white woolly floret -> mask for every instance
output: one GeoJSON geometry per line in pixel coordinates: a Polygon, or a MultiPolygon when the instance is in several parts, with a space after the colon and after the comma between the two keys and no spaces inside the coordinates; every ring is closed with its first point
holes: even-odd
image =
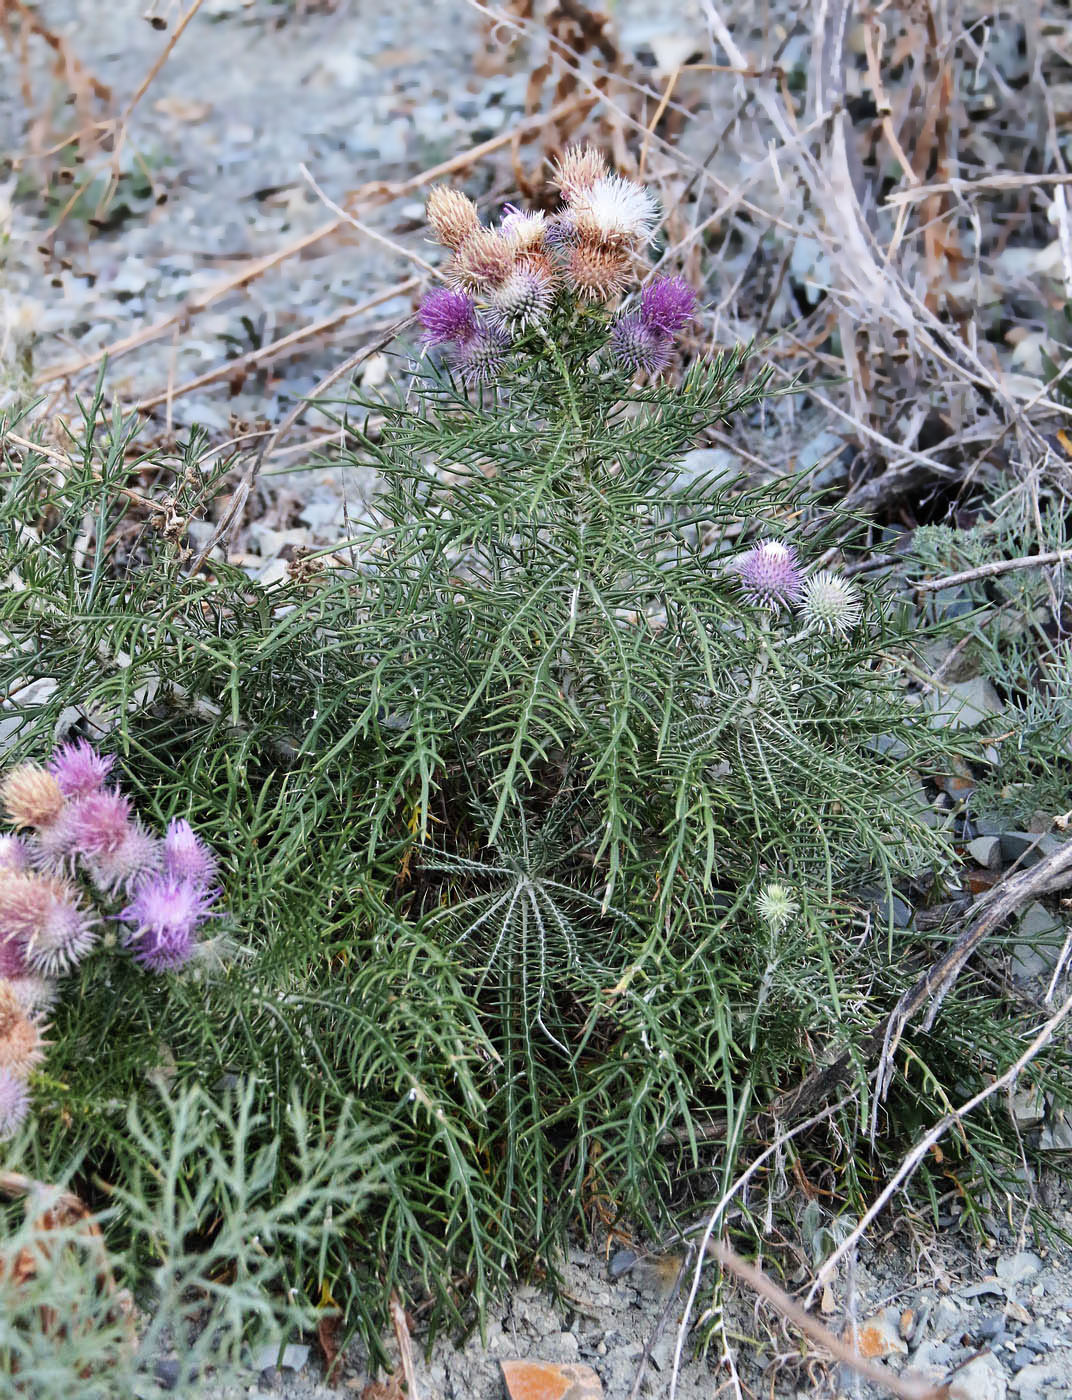
{"type": "Polygon", "coordinates": [[[657,226],[659,210],[657,200],[646,188],[621,176],[609,176],[599,180],[578,196],[570,210],[580,232],[607,241],[621,240],[638,244],[650,242],[657,226]]]}
{"type": "Polygon", "coordinates": [[[858,622],[862,613],[862,605],[858,591],[851,582],[829,571],[819,571],[805,581],[801,615],[807,625],[821,631],[844,634],[858,622]]]}

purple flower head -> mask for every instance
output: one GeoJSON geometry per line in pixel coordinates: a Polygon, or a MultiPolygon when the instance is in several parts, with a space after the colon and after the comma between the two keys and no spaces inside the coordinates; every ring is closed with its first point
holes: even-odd
{"type": "Polygon", "coordinates": [[[480,325],[476,334],[467,341],[458,345],[453,353],[451,362],[453,367],[466,384],[483,384],[494,378],[503,369],[510,340],[507,330],[495,325],[480,325]]]}
{"type": "Polygon", "coordinates": [[[135,959],[144,967],[154,972],[162,972],[182,965],[193,955],[197,928],[211,914],[216,895],[190,880],[179,879],[166,875],[153,876],[142,883],[130,905],[118,917],[132,927],[124,941],[133,946],[135,959]]]}
{"type": "Polygon", "coordinates": [[[21,977],[29,971],[25,960],[22,943],[17,936],[11,933],[0,932],[0,979],[13,979],[21,977]]]}
{"type": "Polygon", "coordinates": [[[26,845],[23,840],[18,837],[7,834],[0,834],[0,872],[25,870],[29,864],[29,853],[26,845]]]}
{"type": "Polygon", "coordinates": [[[68,799],[84,797],[91,793],[99,791],[114,763],[114,757],[101,755],[85,739],[62,745],[54,753],[48,766],[63,793],[68,799]]]}
{"type": "Polygon", "coordinates": [[[656,375],[669,364],[672,342],[670,336],[657,328],[649,325],[639,313],[628,313],[618,318],[612,331],[610,343],[612,355],[619,365],[633,374],[642,373],[656,375]]]}
{"type": "Polygon", "coordinates": [[[115,852],[122,844],[130,828],[131,801],[114,789],[104,789],[86,795],[72,803],[63,816],[69,852],[88,858],[97,858],[115,852]]]}
{"type": "Polygon", "coordinates": [[[188,880],[201,885],[208,885],[215,875],[217,863],[214,853],[196,834],[187,820],[175,819],[169,823],[164,844],[164,869],[166,874],[175,878],[188,880]]]}
{"type": "Polygon", "coordinates": [[[29,1094],[23,1079],[8,1067],[0,1067],[0,1141],[11,1138],[19,1128],[26,1117],[29,1109],[29,1094]]]}
{"type": "Polygon", "coordinates": [[[731,566],[738,575],[742,595],[752,606],[769,608],[776,611],[785,605],[797,602],[801,595],[803,583],[795,549],[778,541],[770,540],[761,542],[736,559],[731,566]]]}
{"type": "Polygon", "coordinates": [[[120,888],[130,891],[139,878],[158,869],[161,862],[161,843],[136,820],[131,822],[116,849],[86,858],[86,863],[91,880],[100,892],[114,895],[120,888]]]}
{"type": "Polygon", "coordinates": [[[647,325],[668,335],[677,333],[694,317],[696,298],[690,286],[682,277],[676,276],[657,280],[644,289],[641,299],[641,316],[647,325]]]}
{"type": "Polygon", "coordinates": [[[439,288],[430,292],[421,303],[418,315],[423,328],[422,339],[426,344],[433,345],[448,343],[462,344],[476,333],[475,305],[472,298],[464,292],[445,288],[439,288]]]}
{"type": "Polygon", "coordinates": [[[575,241],[577,234],[575,223],[567,214],[559,214],[546,223],[544,233],[544,239],[547,246],[553,248],[567,246],[575,241]]]}

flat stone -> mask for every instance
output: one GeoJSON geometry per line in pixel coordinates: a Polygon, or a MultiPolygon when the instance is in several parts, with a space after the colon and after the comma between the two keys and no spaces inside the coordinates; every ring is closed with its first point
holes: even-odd
{"type": "Polygon", "coordinates": [[[949,1388],[950,1400],[1006,1400],[1008,1384],[1002,1365],[992,1353],[977,1357],[957,1372],[949,1388]]]}
{"type": "Polygon", "coordinates": [[[995,1269],[998,1278],[1006,1282],[1017,1283],[1034,1276],[1042,1267],[1042,1261],[1033,1252],[1021,1251],[1013,1255],[1003,1257],[998,1260],[995,1269]]]}
{"type": "Polygon", "coordinates": [[[1000,868],[1002,862],[1001,839],[996,836],[981,836],[969,842],[966,849],[970,857],[981,867],[988,870],[994,870],[1000,868]]]}
{"type": "Polygon", "coordinates": [[[1021,1396],[1023,1400],[1031,1400],[1044,1394],[1044,1386],[1048,1391],[1052,1383],[1068,1378],[1067,1364],[1056,1360],[1046,1360],[1032,1363],[1024,1367],[1016,1374],[1011,1383],[1010,1388],[1021,1396]]]}
{"type": "Polygon", "coordinates": [[[944,685],[942,691],[934,690],[927,697],[928,707],[931,711],[930,725],[934,728],[949,728],[956,729],[976,727],[991,717],[1003,713],[1004,706],[992,683],[984,677],[975,677],[969,680],[944,685]]]}
{"type": "Polygon", "coordinates": [[[517,1359],[500,1361],[500,1365],[507,1393],[511,1400],[601,1400],[603,1393],[602,1384],[597,1373],[584,1363],[558,1364],[517,1359]]]}
{"type": "Polygon", "coordinates": [[[1051,834],[1041,834],[1014,830],[1001,833],[1002,858],[1007,864],[1020,859],[1022,867],[1026,869],[1042,860],[1046,856],[1052,854],[1061,846],[1062,842],[1051,834]]]}
{"type": "Polygon", "coordinates": [[[848,1329],[847,1338],[861,1357],[875,1359],[897,1354],[905,1354],[908,1349],[900,1333],[900,1316],[896,1309],[887,1308],[869,1318],[854,1329],[848,1329]]]}
{"type": "Polygon", "coordinates": [[[1065,931],[1059,920],[1037,901],[1025,908],[1018,922],[1018,940],[1012,949],[1012,972],[1015,980],[1021,982],[1047,976],[1052,972],[1065,931]]]}

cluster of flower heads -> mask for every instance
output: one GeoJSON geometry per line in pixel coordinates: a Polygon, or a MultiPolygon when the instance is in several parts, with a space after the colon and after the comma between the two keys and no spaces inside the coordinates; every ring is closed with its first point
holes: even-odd
{"type": "Polygon", "coordinates": [[[824,569],[805,578],[794,547],[775,540],[762,541],[734,559],[731,564],[743,598],[752,605],[776,613],[785,608],[795,609],[806,627],[812,630],[844,636],[860,619],[863,610],[859,594],[852,583],[833,572],[824,569]]]}
{"type": "Polygon", "coordinates": [[[162,838],[149,831],[133,812],[131,801],[107,781],[113,761],[82,740],[59,747],[47,766],[24,762],[10,771],[0,785],[0,801],[17,834],[0,834],[0,1140],[13,1132],[28,1112],[27,1076],[44,1055],[45,1016],[57,998],[57,979],[71,972],[100,941],[103,927],[114,920],[120,927],[119,940],[143,969],[161,973],[184,965],[195,953],[200,926],[214,913],[216,859],[186,820],[173,820],[162,838]]]}
{"type": "MultiPolygon", "coordinates": [[[[485,383],[501,370],[514,335],[547,319],[560,291],[590,302],[609,302],[624,293],[633,279],[635,258],[653,236],[659,217],[655,197],[639,183],[610,173],[601,155],[591,147],[568,149],[554,170],[553,181],[562,194],[562,208],[552,216],[507,205],[497,228],[482,226],[475,203],[461,192],[445,186],[433,190],[427,204],[427,218],[440,243],[452,251],[445,273],[450,286],[430,292],[418,309],[425,344],[449,346],[453,367],[467,383],[485,383]]],[[[611,350],[618,363],[632,372],[656,373],[668,364],[673,337],[694,316],[694,293],[680,277],[653,282],[643,293],[640,310],[619,317],[612,332],[611,350]]]]}

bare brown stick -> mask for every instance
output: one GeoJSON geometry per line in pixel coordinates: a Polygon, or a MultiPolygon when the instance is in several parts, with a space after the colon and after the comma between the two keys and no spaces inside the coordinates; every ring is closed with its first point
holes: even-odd
{"type": "Polygon", "coordinates": [[[917,186],[906,190],[895,191],[888,195],[886,201],[887,205],[898,205],[917,202],[935,195],[948,193],[961,194],[987,190],[1014,190],[1040,185],[1063,185],[1072,183],[1072,173],[1058,172],[1027,174],[1012,172],[998,172],[976,180],[953,179],[943,182],[917,186]]]}
{"type": "MultiPolygon", "coordinates": [[[[397,295],[404,295],[418,286],[419,278],[409,278],[362,302],[349,305],[327,317],[299,328],[269,344],[230,360],[174,388],[169,395],[176,398],[239,371],[266,363],[297,344],[363,312],[370,310],[397,295]]],[[[134,408],[147,411],[168,400],[169,393],[165,390],[138,402],[134,408]]]]}
{"type": "Polygon", "coordinates": [[[746,1283],[811,1340],[840,1362],[871,1382],[903,1400],[947,1400],[949,1390],[946,1384],[934,1385],[923,1379],[917,1381],[908,1376],[899,1376],[862,1357],[853,1347],[833,1333],[810,1314],[757,1267],[738,1256],[730,1247],[720,1241],[710,1241],[706,1247],[722,1266],[746,1283]]]}
{"type": "Polygon", "coordinates": [[[1065,549],[1011,559],[994,561],[934,580],[916,581],[910,585],[919,591],[929,592],[955,586],[978,579],[1002,574],[1009,571],[1045,566],[1072,561],[1072,549],[1065,549]]]}
{"type": "Polygon", "coordinates": [[[1057,1011],[1041,1028],[1025,1051],[1007,1070],[959,1108],[946,1115],[912,1148],[873,1204],[846,1238],[821,1266],[809,1297],[830,1278],[838,1263],[862,1236],[885,1207],[898,1188],[912,1173],[924,1157],[945,1133],[995,1093],[1012,1084],[1020,1073],[1052,1039],[1054,1032],[1072,1010],[1072,996],[1069,996],[1057,1011]]]}

